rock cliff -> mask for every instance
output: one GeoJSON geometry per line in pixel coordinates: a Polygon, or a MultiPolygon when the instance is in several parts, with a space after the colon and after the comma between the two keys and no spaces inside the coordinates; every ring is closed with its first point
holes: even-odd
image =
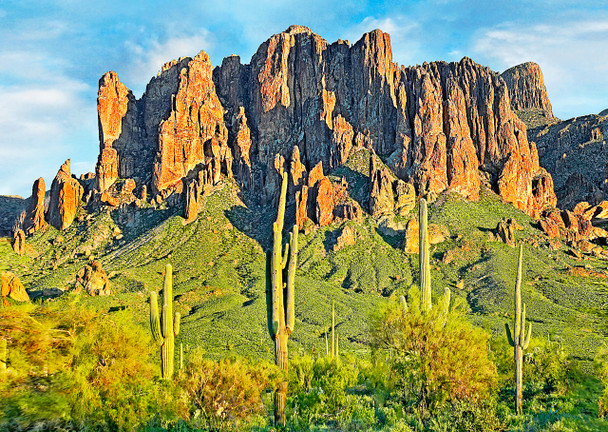
{"type": "Polygon", "coordinates": [[[536,126],[557,121],[553,114],[551,105],[544,82],[544,78],[539,65],[533,62],[527,62],[508,69],[501,74],[507,85],[509,92],[511,107],[528,126],[536,126]]]}
{"type": "MultiPolygon", "coordinates": [[[[506,83],[497,74],[467,58],[457,63],[438,62],[405,68],[393,62],[389,35],[377,30],[367,33],[354,46],[340,40],[331,44],[305,27],[294,25],[284,32],[273,36],[261,45],[248,65],[242,65],[237,55],[226,58],[214,72],[214,82],[229,119],[243,112],[247,119],[252,143],[249,155],[253,165],[261,167],[254,188],[271,183],[263,177],[276,176],[270,168],[277,153],[287,158],[298,145],[303,166],[308,170],[320,162],[330,170],[343,163],[353,149],[366,146],[385,158],[398,178],[412,183],[420,194],[438,193],[449,188],[471,199],[478,198],[480,185],[484,182],[509,202],[537,218],[541,210],[555,204],[548,174],[539,166],[536,148],[527,141],[525,126],[511,110],[506,83]]],[[[238,131],[232,130],[228,136],[237,136],[238,131]]]]}

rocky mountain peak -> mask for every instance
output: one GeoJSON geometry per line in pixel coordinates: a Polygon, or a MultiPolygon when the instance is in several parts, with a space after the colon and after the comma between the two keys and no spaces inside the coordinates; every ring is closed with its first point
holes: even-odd
{"type": "Polygon", "coordinates": [[[554,118],[551,104],[549,100],[544,82],[543,74],[539,65],[533,62],[528,62],[512,67],[503,72],[501,76],[505,81],[509,90],[511,108],[516,111],[529,110],[538,110],[546,119],[551,120],[554,118]]]}

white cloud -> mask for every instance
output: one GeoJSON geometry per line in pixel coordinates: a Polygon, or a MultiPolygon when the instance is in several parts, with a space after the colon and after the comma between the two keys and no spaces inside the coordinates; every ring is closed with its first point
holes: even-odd
{"type": "Polygon", "coordinates": [[[576,20],[572,19],[527,26],[511,23],[479,31],[472,49],[481,57],[478,61],[487,61],[494,69],[501,70],[528,61],[533,61],[539,64],[543,72],[550,99],[557,115],[565,118],[597,112],[608,107],[608,57],[605,44],[608,39],[608,18],[597,17],[596,19],[576,20]]]}
{"type": "Polygon", "coordinates": [[[126,48],[131,54],[132,62],[127,71],[126,80],[134,86],[145,86],[153,76],[155,76],[164,64],[174,59],[185,56],[193,57],[202,50],[208,51],[213,45],[210,34],[207,30],[203,29],[197,34],[189,36],[177,36],[171,37],[162,43],[157,40],[149,40],[143,43],[138,43],[131,41],[125,42],[126,48]]]}

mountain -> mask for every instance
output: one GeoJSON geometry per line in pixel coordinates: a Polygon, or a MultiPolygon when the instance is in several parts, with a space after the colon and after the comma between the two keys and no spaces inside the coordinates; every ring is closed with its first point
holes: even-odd
{"type": "Polygon", "coordinates": [[[98,100],[100,151],[95,172],[75,178],[67,161],[60,168],[46,199],[39,179],[14,234],[21,256],[11,250],[10,240],[0,242],[0,270],[9,269],[20,276],[28,290],[44,296],[75,288],[78,273],[87,266],[108,272],[112,295],[86,298],[92,304],[111,309],[128,307],[141,322],[146,322],[148,290],[159,288],[165,262],[174,263],[177,308],[184,318],[182,335],[188,345],[202,345],[214,355],[230,350],[264,356],[272,354],[266,335],[264,250],[268,247],[282,173],[289,174],[287,224],[298,224],[301,234],[296,290],[297,329],[292,339],[298,350],[320,350],[331,299],[336,301],[344,350],[363,350],[369,313],[387,297],[404,293],[417,279],[417,255],[411,253],[417,195],[428,197],[435,239],[432,254],[434,290],[449,286],[470,305],[473,319],[499,333],[510,310],[515,250],[499,240],[507,228],[511,236],[528,244],[524,297],[538,333],[559,334],[587,360],[604,340],[603,311],[606,254],[600,244],[608,233],[593,227],[586,212],[559,213],[551,175],[539,163],[539,152],[518,112],[541,109],[543,118],[554,121],[540,70],[530,66],[501,75],[467,58],[455,63],[435,62],[406,68],[393,62],[389,35],[375,29],[353,44],[340,40],[331,44],[305,27],[293,26],[262,43],[248,65],[232,55],[213,68],[205,52],[166,63],[138,100],[113,71],[103,75],[99,82],[98,100]]]}

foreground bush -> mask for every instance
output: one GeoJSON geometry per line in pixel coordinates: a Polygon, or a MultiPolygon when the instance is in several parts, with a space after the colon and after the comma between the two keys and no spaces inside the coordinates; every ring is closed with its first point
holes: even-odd
{"type": "Polygon", "coordinates": [[[430,312],[421,313],[419,292],[415,289],[411,289],[408,301],[409,309],[406,313],[398,302],[391,302],[377,313],[372,322],[371,341],[377,356],[385,356],[391,367],[391,379],[393,386],[392,397],[396,398],[406,407],[417,410],[424,414],[435,412],[448,402],[466,401],[475,402],[487,397],[497,380],[496,366],[488,359],[488,334],[473,325],[464,318],[460,308],[451,308],[446,320],[441,307],[435,305],[430,312]]]}
{"type": "Polygon", "coordinates": [[[202,351],[197,351],[190,358],[184,369],[180,371],[175,380],[176,391],[179,395],[179,408],[181,417],[189,421],[192,426],[210,430],[242,430],[247,423],[266,423],[267,412],[261,396],[266,392],[274,389],[282,376],[280,370],[270,363],[261,361],[253,362],[245,358],[229,358],[216,361],[203,358],[202,351]]]}
{"type": "Polygon", "coordinates": [[[31,304],[0,309],[0,333],[8,343],[8,369],[0,377],[0,399],[2,403],[0,426],[9,429],[45,429],[68,428],[72,429],[131,430],[148,421],[155,412],[160,400],[158,388],[154,383],[155,367],[150,358],[155,348],[145,330],[134,323],[129,312],[106,314],[73,303],[55,303],[45,306],[31,304]]]}

